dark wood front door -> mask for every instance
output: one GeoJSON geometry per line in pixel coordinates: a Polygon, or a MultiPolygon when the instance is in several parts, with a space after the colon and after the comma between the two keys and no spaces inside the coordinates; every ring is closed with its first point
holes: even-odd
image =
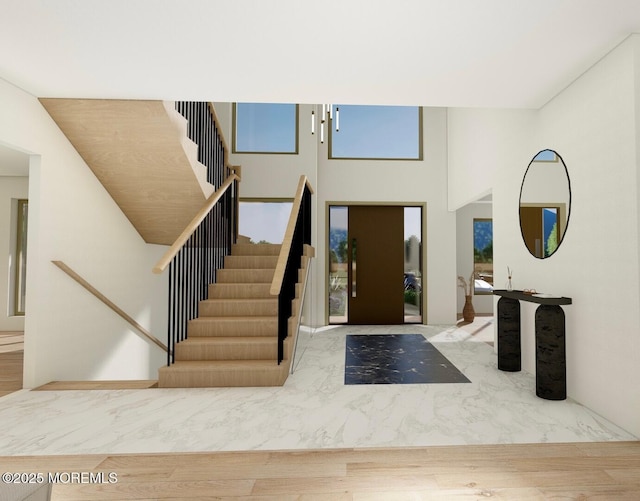
{"type": "Polygon", "coordinates": [[[404,320],[403,272],[404,268],[404,208],[400,206],[349,206],[348,213],[348,323],[353,324],[402,324],[404,320]]]}
{"type": "Polygon", "coordinates": [[[560,239],[559,233],[560,219],[559,221],[560,208],[551,206],[528,206],[520,205],[520,222],[522,234],[526,245],[528,249],[535,257],[542,258],[546,257],[555,250],[560,239]],[[549,238],[553,238],[556,243],[552,250],[548,248],[549,238]]]}

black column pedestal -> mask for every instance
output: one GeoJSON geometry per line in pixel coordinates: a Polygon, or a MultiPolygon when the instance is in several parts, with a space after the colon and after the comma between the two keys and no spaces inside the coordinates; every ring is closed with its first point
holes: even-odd
{"type": "Polygon", "coordinates": [[[566,400],[566,359],[565,336],[565,317],[563,309],[556,305],[542,305],[537,308],[535,316],[536,360],[536,393],[538,397],[551,400],[566,400]]]}
{"type": "Polygon", "coordinates": [[[498,301],[497,305],[498,321],[497,338],[498,348],[498,366],[499,370],[514,372],[521,370],[521,333],[520,310],[520,305],[519,300],[505,297],[501,297],[498,301]]]}

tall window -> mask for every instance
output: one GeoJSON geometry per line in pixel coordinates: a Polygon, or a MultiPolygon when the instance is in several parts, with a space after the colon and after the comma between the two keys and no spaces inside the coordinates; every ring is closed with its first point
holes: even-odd
{"type": "Polygon", "coordinates": [[[267,153],[296,154],[298,150],[298,106],[294,104],[250,103],[235,103],[233,110],[234,132],[233,137],[233,153],[267,153]]]}
{"type": "Polygon", "coordinates": [[[338,132],[330,130],[330,159],[375,159],[398,160],[422,160],[422,111],[420,107],[412,106],[378,106],[356,105],[338,105],[340,116],[340,128],[338,132]]]}
{"type": "Polygon", "coordinates": [[[493,232],[491,219],[473,219],[473,226],[474,256],[474,273],[475,277],[474,290],[474,294],[491,294],[493,290],[493,232]]]}

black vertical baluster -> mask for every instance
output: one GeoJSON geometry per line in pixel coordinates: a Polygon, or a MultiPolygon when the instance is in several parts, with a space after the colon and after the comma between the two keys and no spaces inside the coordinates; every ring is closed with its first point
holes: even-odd
{"type": "Polygon", "coordinates": [[[184,247],[181,253],[182,255],[181,259],[182,263],[181,279],[182,289],[182,316],[180,326],[180,337],[179,342],[184,341],[184,327],[185,319],[187,318],[189,305],[188,304],[188,255],[189,251],[188,246],[184,247]]]}
{"type": "Polygon", "coordinates": [[[187,319],[187,322],[194,317],[195,308],[194,306],[196,299],[197,289],[197,285],[194,267],[195,250],[195,239],[193,235],[190,239],[189,267],[189,284],[188,288],[189,292],[189,315],[187,319]]]}
{"type": "MultiPolygon", "coordinates": [[[[187,242],[174,258],[169,266],[168,363],[175,363],[175,345],[188,337],[187,327],[188,321],[198,316],[199,301],[207,298],[208,285],[216,282],[216,270],[224,266],[224,256],[231,252],[231,246],[235,239],[237,215],[236,207],[237,183],[236,181],[218,204],[212,209],[187,242]]],[[[220,132],[211,114],[208,103],[179,101],[174,104],[176,109],[188,122],[187,136],[198,145],[198,161],[207,167],[207,180],[218,189],[224,181],[227,175],[225,152],[220,132]]]]}
{"type": "Polygon", "coordinates": [[[189,313],[187,318],[187,322],[193,317],[194,313],[194,306],[196,290],[195,291],[196,282],[195,284],[194,265],[194,255],[195,247],[194,249],[195,241],[193,234],[190,240],[189,256],[188,275],[188,285],[189,307],[189,313]]]}
{"type": "Polygon", "coordinates": [[[173,261],[169,264],[168,277],[168,336],[167,343],[168,347],[167,358],[167,365],[171,365],[172,363],[173,343],[172,345],[173,327],[173,310],[174,306],[173,301],[173,293],[172,295],[173,287],[172,275],[173,273],[173,261]]]}
{"type": "Polygon", "coordinates": [[[202,253],[201,230],[200,225],[197,231],[196,264],[195,268],[196,284],[196,289],[198,292],[195,313],[193,318],[197,317],[199,309],[199,303],[204,297],[204,293],[203,288],[204,278],[202,274],[202,253]]]}
{"type": "Polygon", "coordinates": [[[175,260],[176,270],[176,279],[175,283],[176,291],[176,315],[177,319],[176,330],[176,340],[175,338],[176,345],[180,340],[180,335],[182,319],[182,308],[183,300],[182,296],[183,292],[182,277],[183,277],[182,262],[182,256],[183,250],[181,249],[176,256],[175,260]]]}
{"type": "Polygon", "coordinates": [[[181,342],[183,338],[183,327],[185,311],[185,270],[185,247],[180,252],[180,293],[180,305],[179,309],[180,313],[179,334],[177,342],[181,342]]]}

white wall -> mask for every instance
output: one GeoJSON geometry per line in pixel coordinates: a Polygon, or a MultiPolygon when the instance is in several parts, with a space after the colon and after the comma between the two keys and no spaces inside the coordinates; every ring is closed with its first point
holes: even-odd
{"type": "MultiPolygon", "coordinates": [[[[423,236],[423,261],[426,265],[426,277],[423,281],[427,303],[425,320],[432,324],[455,324],[456,312],[455,214],[447,209],[447,113],[445,109],[423,109],[424,161],[342,160],[329,160],[327,152],[328,142],[320,143],[318,134],[312,136],[310,132],[311,105],[300,105],[300,155],[259,155],[231,154],[231,162],[242,166],[243,178],[240,190],[241,197],[292,197],[300,175],[304,174],[310,179],[315,191],[312,210],[315,224],[312,241],[316,249],[316,257],[312,263],[312,281],[314,289],[314,325],[324,325],[326,301],[326,202],[385,202],[403,204],[426,204],[426,232],[423,236]]],[[[231,138],[231,106],[227,103],[216,103],[216,112],[223,123],[226,137],[231,138]]]]}
{"type": "MultiPolygon", "coordinates": [[[[461,208],[456,211],[456,235],[457,275],[463,276],[467,281],[473,270],[474,256],[473,223],[474,218],[492,219],[492,204],[485,202],[471,203],[461,208]]],[[[473,296],[473,304],[476,314],[493,314],[493,295],[476,295],[473,296]]],[[[457,313],[462,313],[465,301],[464,293],[462,288],[458,287],[457,300],[457,313]]],[[[503,288],[503,285],[496,283],[494,288],[503,288]]]]}
{"type": "MultiPolygon", "coordinates": [[[[10,269],[11,256],[15,256],[15,221],[11,220],[15,217],[14,211],[17,199],[28,199],[28,177],[0,176],[0,258],[1,262],[0,271],[0,331],[20,331],[24,329],[24,316],[14,316],[11,306],[13,302],[12,298],[14,294],[13,282],[10,276],[13,272],[14,261],[10,269]]],[[[4,167],[0,164],[0,170],[4,167]]]]}
{"type": "Polygon", "coordinates": [[[126,323],[54,266],[50,260],[61,260],[65,262],[161,340],[166,336],[166,277],[154,275],[150,270],[163,251],[162,246],[146,245],[40,104],[37,99],[0,79],[0,141],[15,149],[31,153],[29,192],[28,312],[25,323],[25,353],[24,386],[29,388],[54,380],[142,379],[157,378],[157,369],[165,362],[165,354],[156,346],[140,338],[126,323]]]}
{"type": "Polygon", "coordinates": [[[542,261],[526,256],[521,260],[524,278],[536,289],[572,297],[574,304],[565,308],[567,315],[567,375],[569,395],[640,437],[640,324],[638,271],[638,233],[637,134],[635,110],[639,87],[635,75],[640,38],[632,37],[610,54],[540,111],[537,139],[541,146],[554,148],[565,160],[571,181],[572,205],[568,227],[562,244],[554,256],[542,261]]]}
{"type": "Polygon", "coordinates": [[[569,187],[565,168],[561,160],[555,162],[535,162],[531,163],[526,172],[526,182],[523,183],[520,201],[524,203],[561,203],[568,204],[569,196],[569,187]]]}
{"type": "MultiPolygon", "coordinates": [[[[451,186],[451,204],[456,205],[472,197],[476,182],[480,191],[491,186],[493,193],[495,279],[498,284],[505,282],[507,264],[514,270],[513,285],[516,289],[530,288],[573,298],[573,304],[563,308],[566,315],[567,377],[568,395],[634,434],[640,437],[640,363],[639,262],[637,99],[640,86],[638,76],[638,37],[631,37],[540,110],[536,112],[500,112],[451,109],[449,147],[456,152],[449,177],[461,181],[451,186]],[[571,179],[572,203],[570,219],[563,243],[554,255],[544,260],[533,258],[526,249],[519,230],[518,197],[523,175],[533,155],[544,148],[554,149],[564,158],[571,179]],[[488,179],[479,174],[473,163],[475,158],[482,158],[490,151],[495,151],[497,161],[490,166],[488,179]],[[509,115],[523,113],[521,121],[512,122],[509,115]],[[470,141],[472,129],[478,130],[481,137],[470,141]]],[[[522,303],[523,370],[535,373],[534,324],[535,305],[522,303]]]]}
{"type": "MultiPolygon", "coordinates": [[[[536,112],[531,110],[457,109],[449,108],[448,113],[448,195],[448,203],[450,210],[455,210],[492,192],[493,187],[498,178],[503,179],[507,177],[517,180],[517,188],[506,193],[505,203],[518,205],[520,186],[522,174],[533,157],[539,150],[533,151],[531,135],[534,131],[536,112]]],[[[499,192],[498,197],[504,196],[499,192]]]]}
{"type": "Polygon", "coordinates": [[[445,109],[425,108],[423,112],[424,161],[342,160],[328,160],[327,143],[319,147],[317,204],[318,252],[316,263],[321,279],[315,281],[317,305],[320,320],[325,321],[326,281],[324,277],[326,270],[326,202],[384,202],[404,204],[426,204],[426,231],[423,235],[423,297],[426,302],[426,314],[422,319],[430,324],[453,324],[456,319],[455,305],[456,283],[455,245],[456,232],[455,213],[448,211],[446,198],[447,166],[446,136],[447,118],[445,109]]]}
{"type": "MultiPolygon", "coordinates": [[[[230,154],[230,164],[242,166],[242,181],[240,185],[240,198],[293,198],[301,175],[306,175],[314,187],[316,186],[315,177],[317,160],[316,149],[316,136],[310,135],[310,127],[311,105],[299,105],[299,154],[230,154]]],[[[215,103],[214,106],[230,150],[232,146],[232,103],[215,103]]]]}

